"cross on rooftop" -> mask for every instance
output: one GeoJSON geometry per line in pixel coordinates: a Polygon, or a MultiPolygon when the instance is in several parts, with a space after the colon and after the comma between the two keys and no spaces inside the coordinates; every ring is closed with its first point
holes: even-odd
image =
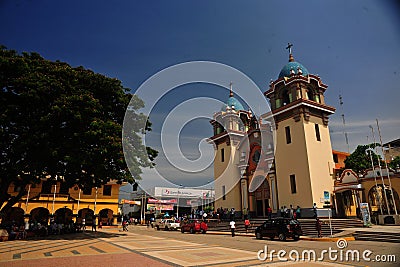
{"type": "Polygon", "coordinates": [[[291,47],[292,49],[293,44],[288,43],[287,47],[285,48],[289,50],[289,54],[292,54],[291,47]]]}

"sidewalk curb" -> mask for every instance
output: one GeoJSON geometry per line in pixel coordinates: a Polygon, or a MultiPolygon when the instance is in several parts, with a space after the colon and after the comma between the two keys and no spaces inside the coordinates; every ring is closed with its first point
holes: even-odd
{"type": "MultiPolygon", "coordinates": [[[[207,234],[220,235],[231,235],[231,232],[224,232],[220,231],[222,232],[216,231],[207,231],[207,234]]],[[[235,236],[245,236],[254,237],[256,236],[252,233],[241,233],[235,232],[235,236]]]]}
{"type": "Polygon", "coordinates": [[[354,241],[355,239],[355,238],[351,236],[343,237],[322,237],[320,238],[314,237],[300,236],[300,240],[312,241],[327,242],[337,242],[339,240],[354,241]]]}

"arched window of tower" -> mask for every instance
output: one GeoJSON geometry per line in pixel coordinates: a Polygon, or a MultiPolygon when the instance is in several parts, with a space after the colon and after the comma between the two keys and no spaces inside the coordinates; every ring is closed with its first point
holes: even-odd
{"type": "Polygon", "coordinates": [[[315,100],[314,97],[314,93],[312,88],[308,88],[307,90],[307,94],[305,95],[307,95],[307,99],[311,100],[315,100]]]}
{"type": "Polygon", "coordinates": [[[283,91],[282,95],[283,101],[283,105],[286,105],[290,103],[291,101],[291,95],[290,91],[286,89],[286,90],[283,91]]]}

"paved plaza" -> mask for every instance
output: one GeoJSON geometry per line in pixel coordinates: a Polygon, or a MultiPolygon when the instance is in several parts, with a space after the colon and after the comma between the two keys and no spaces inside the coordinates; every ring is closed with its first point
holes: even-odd
{"type": "MultiPolygon", "coordinates": [[[[193,235],[176,232],[157,231],[141,226],[130,226],[129,232],[122,232],[118,229],[104,229],[98,232],[90,232],[56,236],[51,236],[45,239],[35,240],[21,240],[0,242],[0,266],[55,266],[59,267],[66,266],[70,267],[77,266],[198,266],[309,266],[367,266],[359,262],[355,264],[340,264],[326,261],[322,262],[281,262],[276,257],[271,261],[260,261],[257,257],[257,251],[267,243],[271,248],[280,249],[284,248],[291,249],[298,247],[316,248],[322,246],[326,246],[328,242],[314,242],[308,241],[290,242],[273,242],[262,240],[257,240],[249,236],[238,236],[233,238],[228,235],[199,234],[193,235]]],[[[398,266],[393,263],[379,266],[398,266]]],[[[391,245],[386,244],[388,253],[391,245]]],[[[376,266],[374,263],[369,266],[376,266]]]]}

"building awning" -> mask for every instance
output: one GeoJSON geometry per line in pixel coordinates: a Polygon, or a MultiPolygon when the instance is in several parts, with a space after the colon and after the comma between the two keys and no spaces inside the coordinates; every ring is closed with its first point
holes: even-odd
{"type": "Polygon", "coordinates": [[[334,189],[334,193],[340,193],[347,190],[362,190],[364,189],[361,184],[358,184],[356,185],[340,186],[336,187],[335,185],[334,189]]]}

